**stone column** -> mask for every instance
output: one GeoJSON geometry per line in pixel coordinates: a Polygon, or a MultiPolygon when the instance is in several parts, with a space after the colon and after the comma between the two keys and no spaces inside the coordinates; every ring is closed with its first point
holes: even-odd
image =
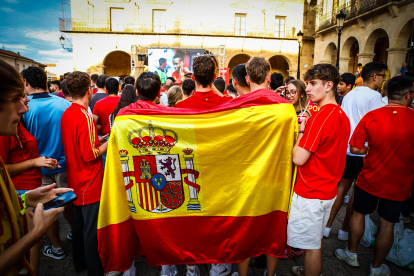
{"type": "Polygon", "coordinates": [[[387,64],[390,71],[390,77],[400,72],[401,66],[402,66],[402,62],[405,60],[407,52],[408,52],[409,48],[389,48],[387,49],[388,53],[388,59],[387,64]]]}
{"type": "Polygon", "coordinates": [[[358,59],[358,63],[361,63],[363,66],[368,63],[373,61],[373,57],[375,56],[375,53],[359,53],[358,55],[357,53],[358,59]]]}
{"type": "Polygon", "coordinates": [[[349,57],[340,57],[339,60],[339,69],[340,67],[339,71],[341,74],[346,73],[351,73],[353,72],[349,72],[349,62],[351,58],[349,57]]]}
{"type": "Polygon", "coordinates": [[[288,70],[289,76],[291,76],[295,78],[297,77],[297,70],[288,70]]]}

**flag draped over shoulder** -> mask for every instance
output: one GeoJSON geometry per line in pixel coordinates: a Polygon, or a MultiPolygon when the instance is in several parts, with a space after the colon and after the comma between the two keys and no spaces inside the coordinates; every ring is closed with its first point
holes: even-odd
{"type": "Polygon", "coordinates": [[[239,262],[249,257],[267,254],[277,257],[283,256],[285,250],[287,217],[295,171],[292,161],[292,151],[298,132],[297,118],[292,104],[268,90],[260,90],[235,99],[210,110],[163,108],[141,100],[121,110],[116,118],[109,142],[98,223],[98,247],[105,271],[126,271],[134,259],[144,253],[149,265],[176,264],[223,263],[239,262]]]}

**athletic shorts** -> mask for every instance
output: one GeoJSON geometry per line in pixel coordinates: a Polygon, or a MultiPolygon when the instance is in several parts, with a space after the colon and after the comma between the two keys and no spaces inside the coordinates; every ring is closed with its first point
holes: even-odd
{"type": "Polygon", "coordinates": [[[50,185],[54,183],[58,184],[55,186],[58,188],[68,188],[67,173],[65,170],[64,172],[43,176],[42,181],[42,187],[50,185]]]}
{"type": "Polygon", "coordinates": [[[287,244],[292,247],[307,249],[321,249],[321,240],[323,237],[323,232],[330,216],[331,209],[336,197],[330,200],[310,199],[304,198],[294,193],[293,195],[288,222],[287,233],[287,244]]]}
{"type": "Polygon", "coordinates": [[[373,213],[376,209],[380,217],[389,222],[394,223],[398,223],[399,219],[400,213],[402,209],[404,201],[395,201],[378,197],[371,194],[363,190],[356,185],[355,185],[353,206],[352,206],[354,210],[364,215],[373,213]]]}
{"type": "Polygon", "coordinates": [[[346,157],[346,161],[345,168],[342,178],[347,179],[353,179],[351,180],[357,179],[362,169],[363,165],[364,157],[352,156],[347,155],[346,157]]]}

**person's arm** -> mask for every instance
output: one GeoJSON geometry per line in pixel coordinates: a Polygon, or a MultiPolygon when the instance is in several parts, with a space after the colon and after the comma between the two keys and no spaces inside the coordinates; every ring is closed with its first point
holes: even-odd
{"type": "Polygon", "coordinates": [[[57,214],[64,212],[64,207],[50,209],[44,212],[42,203],[38,203],[36,207],[36,211],[33,216],[33,220],[34,228],[28,234],[24,236],[17,242],[0,254],[0,275],[5,275],[13,266],[17,264],[22,257],[38,242],[49,229],[52,224],[57,218],[57,214]]]}
{"type": "Polygon", "coordinates": [[[367,121],[369,121],[370,114],[368,112],[360,121],[355,129],[353,134],[349,142],[350,146],[350,152],[354,154],[361,155],[365,155],[368,151],[368,146],[366,146],[367,138],[367,130],[366,125],[367,121]]]}
{"type": "MultiPolygon", "coordinates": [[[[298,166],[301,166],[305,164],[312,154],[313,153],[299,146],[299,144],[304,135],[303,133],[299,133],[298,138],[293,149],[293,163],[298,166]]],[[[299,125],[299,132],[304,131],[307,119],[306,117],[299,125]]]]}
{"type": "Polygon", "coordinates": [[[93,118],[96,124],[98,124],[99,120],[99,117],[97,115],[93,114],[93,118]]]}
{"type": "Polygon", "coordinates": [[[48,169],[55,169],[58,165],[57,159],[47,158],[43,156],[37,158],[26,160],[18,163],[12,164],[5,164],[6,168],[8,172],[11,177],[15,176],[25,171],[34,167],[44,167],[48,169]]]}
{"type": "Polygon", "coordinates": [[[350,147],[350,152],[354,154],[361,155],[363,155],[367,153],[368,151],[368,147],[364,145],[363,148],[359,149],[355,147],[351,146],[350,147]]]}

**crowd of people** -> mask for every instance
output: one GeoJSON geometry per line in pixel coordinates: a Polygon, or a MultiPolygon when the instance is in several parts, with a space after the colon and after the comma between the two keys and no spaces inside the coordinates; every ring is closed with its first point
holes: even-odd
{"type": "MultiPolygon", "coordinates": [[[[102,183],[106,161],[107,142],[119,110],[138,101],[144,101],[156,108],[187,108],[203,110],[210,109],[251,93],[262,93],[270,90],[279,95],[281,100],[291,102],[298,117],[299,131],[296,143],[293,147],[293,162],[298,168],[287,226],[287,246],[282,260],[304,256],[303,266],[291,267],[295,275],[321,275],[323,238],[329,236],[332,224],[345,199],[348,203],[346,215],[337,239],[349,242],[347,248],[335,250],[335,256],[349,265],[358,267],[357,248],[364,231],[364,217],[377,210],[379,217],[379,229],[375,244],[375,254],[368,275],[390,275],[390,268],[383,263],[392,245],[394,223],[414,217],[413,181],[414,177],[414,129],[409,125],[414,119],[412,107],[414,97],[413,78],[401,74],[391,77],[385,82],[387,67],[381,63],[371,62],[360,68],[357,76],[349,73],[340,74],[331,64],[316,64],[305,73],[302,80],[271,72],[270,63],[263,58],[253,57],[245,64],[238,64],[232,71],[232,78],[227,85],[224,79],[216,76],[216,64],[210,56],[201,56],[194,59],[192,71],[177,79],[163,75],[164,60],[160,60],[160,67],[154,72],[144,72],[136,79],[127,76],[121,86],[117,79],[104,74],[90,76],[86,73],[77,71],[67,74],[62,81],[47,82],[46,73],[40,68],[30,67],[19,73],[15,68],[0,60],[0,157],[1,204],[2,222],[0,226],[0,275],[39,274],[39,253],[58,260],[66,257],[61,243],[56,215],[62,212],[72,228],[66,238],[72,242],[74,267],[77,272],[87,269],[89,275],[104,275],[98,251],[97,238],[97,224],[102,183]],[[66,207],[44,210],[42,204],[71,189],[78,198],[66,207]],[[52,243],[41,248],[45,233],[52,243]],[[346,197],[353,185],[352,197],[346,197]],[[355,84],[360,77],[362,82],[355,84]]],[[[265,276],[275,276],[278,258],[274,256],[261,256],[255,261],[266,267],[265,276]]],[[[211,264],[210,276],[225,276],[231,273],[231,264],[211,264]]],[[[178,276],[178,269],[172,264],[161,266],[161,276],[178,276]]],[[[250,258],[239,263],[234,276],[247,276],[250,258]]],[[[187,276],[200,275],[199,268],[193,264],[187,264],[187,276]]],[[[107,275],[120,274],[114,270],[107,275]]]]}

